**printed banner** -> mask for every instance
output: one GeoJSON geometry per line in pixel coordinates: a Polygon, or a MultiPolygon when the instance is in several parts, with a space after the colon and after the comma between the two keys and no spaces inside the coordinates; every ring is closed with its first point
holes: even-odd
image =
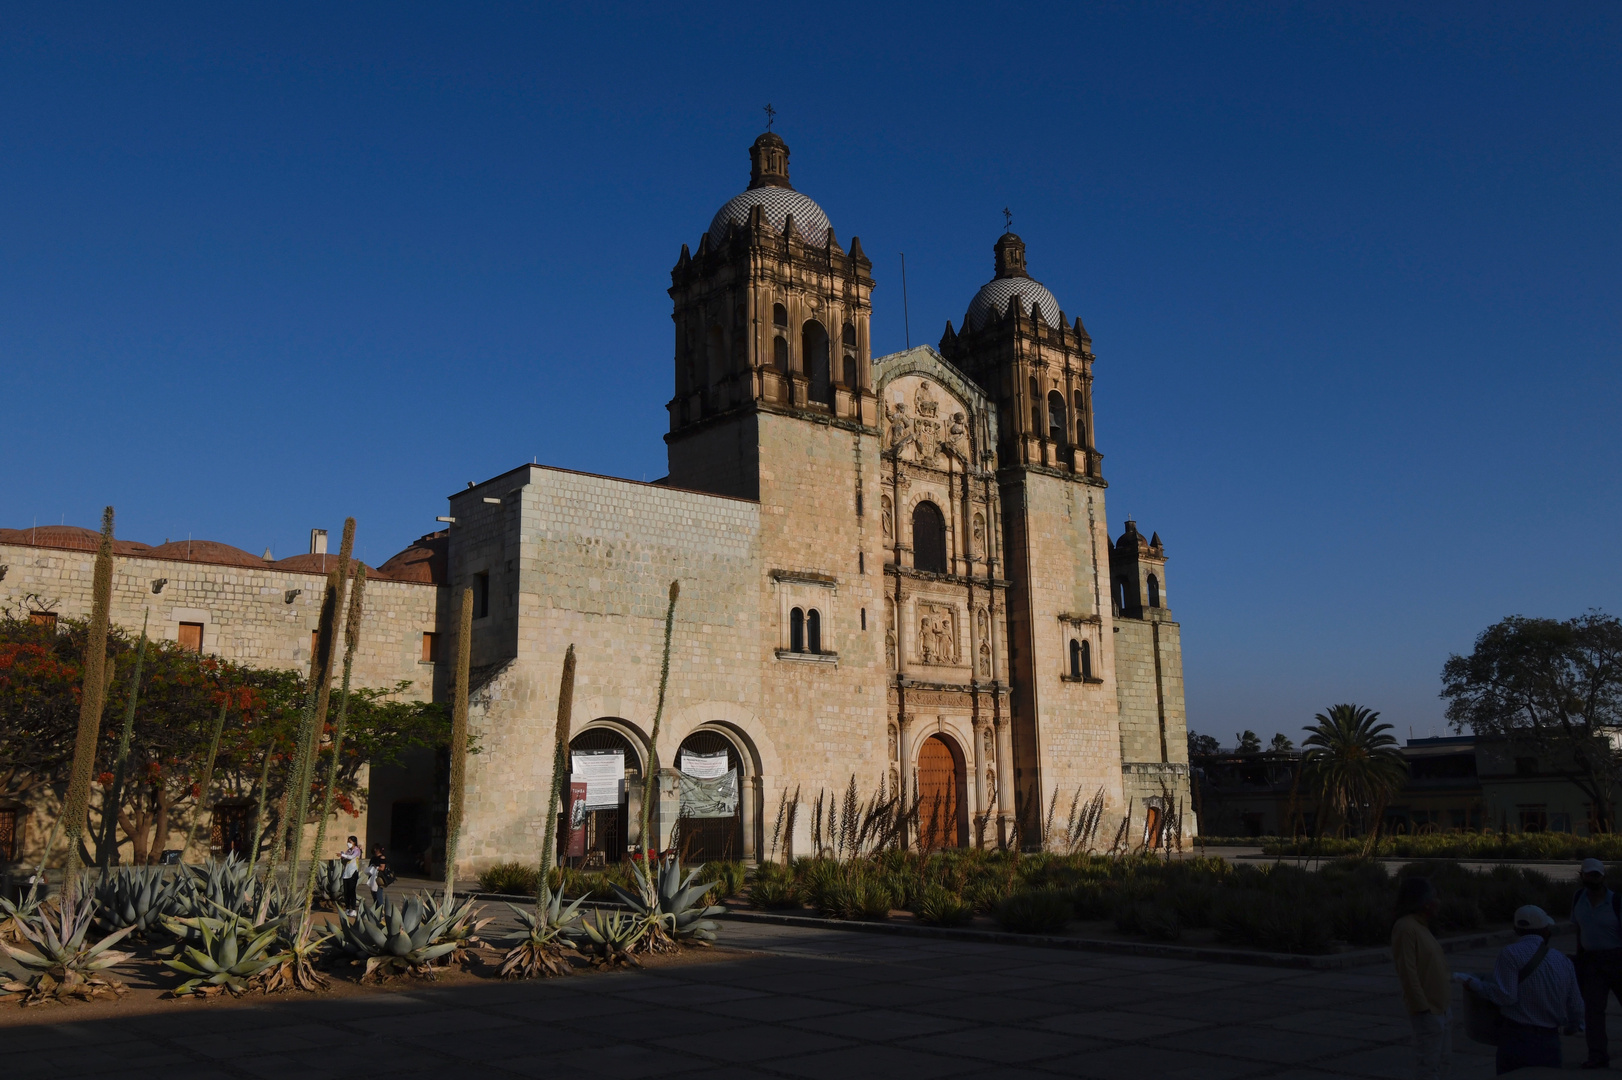
{"type": "Polygon", "coordinates": [[[587,830],[587,804],[589,785],[585,782],[571,779],[568,794],[568,842],[566,853],[568,857],[583,857],[586,852],[587,830]]]}
{"type": "Polygon", "coordinates": [[[738,807],[738,775],[736,770],[728,770],[719,777],[712,779],[704,779],[681,773],[680,814],[686,818],[729,818],[736,814],[738,807]]]}
{"type": "Polygon", "coordinates": [[[679,768],[682,773],[698,779],[711,780],[719,778],[727,772],[728,753],[724,750],[710,754],[696,754],[685,751],[680,755],[679,768]]]}
{"type": "Polygon", "coordinates": [[[623,799],[624,777],[624,753],[620,750],[605,751],[582,751],[573,753],[571,782],[583,782],[587,788],[584,806],[585,810],[614,809],[619,807],[623,799]]]}

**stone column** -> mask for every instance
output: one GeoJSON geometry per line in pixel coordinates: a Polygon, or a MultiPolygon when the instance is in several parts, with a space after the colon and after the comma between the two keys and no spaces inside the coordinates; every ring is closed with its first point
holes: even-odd
{"type": "MultiPolygon", "coordinates": [[[[900,789],[903,795],[903,810],[911,804],[916,794],[914,790],[914,765],[909,743],[909,717],[906,713],[898,711],[897,718],[898,747],[900,775],[900,789]]],[[[910,841],[910,837],[903,837],[904,841],[910,841]]]]}
{"type": "Polygon", "coordinates": [[[997,724],[995,732],[996,748],[996,765],[999,836],[1001,843],[1006,843],[1012,834],[1015,809],[1010,724],[1005,717],[997,724]]]}
{"type": "Polygon", "coordinates": [[[754,775],[739,777],[739,795],[742,823],[742,860],[747,861],[754,861],[757,857],[756,837],[762,801],[762,790],[761,777],[754,775]]]}
{"type": "Polygon", "coordinates": [[[680,811],[680,783],[678,770],[670,768],[661,768],[656,776],[655,797],[651,826],[657,841],[657,851],[662,852],[671,848],[680,811]]]}
{"type": "MultiPolygon", "coordinates": [[[[986,786],[985,733],[989,726],[983,723],[974,727],[972,732],[973,744],[973,758],[975,804],[972,817],[979,817],[984,815],[988,823],[990,818],[988,801],[989,793],[986,786]]],[[[981,840],[981,836],[975,836],[972,841],[978,845],[981,840]]]]}

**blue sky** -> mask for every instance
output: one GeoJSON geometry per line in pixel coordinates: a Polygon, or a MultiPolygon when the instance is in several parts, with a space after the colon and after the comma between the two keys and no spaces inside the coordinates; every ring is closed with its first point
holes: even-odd
{"type": "Polygon", "coordinates": [[[528,460],[643,479],[661,476],[671,375],[668,270],[747,177],[746,149],[773,103],[796,181],[874,261],[874,353],[904,346],[899,253],[906,252],[911,341],[934,343],[988,276],[1005,204],[1029,247],[1030,269],[1095,338],[1097,426],[1114,532],[1129,513],[1168,544],[1168,600],[1183,627],[1190,726],[1229,743],[1239,728],[1295,733],[1319,708],[1347,699],[1381,710],[1402,735],[1441,733],[1440,664],[1497,617],[1622,609],[1619,288],[1622,283],[1622,8],[1611,3],[1243,4],[525,6],[11,7],[0,27],[0,392],[8,433],[0,459],[0,525],[95,522],[100,505],[117,505],[122,536],[154,543],[191,534],[281,556],[302,551],[308,529],[358,517],[362,555],[374,564],[432,528],[449,492],[528,460]]]}

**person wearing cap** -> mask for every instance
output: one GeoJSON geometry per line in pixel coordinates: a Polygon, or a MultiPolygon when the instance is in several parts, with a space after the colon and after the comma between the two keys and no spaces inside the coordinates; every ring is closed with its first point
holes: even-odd
{"type": "Polygon", "coordinates": [[[1549,947],[1555,921],[1540,907],[1528,904],[1516,910],[1512,923],[1519,939],[1500,951],[1490,980],[1458,972],[1453,978],[1498,1005],[1501,1013],[1495,1070],[1499,1074],[1530,1066],[1561,1067],[1560,1030],[1572,1034],[1581,1029],[1584,1009],[1573,965],[1563,952],[1549,947]]]}
{"type": "Polygon", "coordinates": [[[1452,1063],[1451,1014],[1452,991],[1446,958],[1430,927],[1441,903],[1429,879],[1409,876],[1400,883],[1397,903],[1398,917],[1392,929],[1391,947],[1405,1006],[1411,1018],[1416,1059],[1414,1073],[1416,1080],[1430,1080],[1450,1076],[1452,1063]]]}
{"type": "Polygon", "coordinates": [[[1614,993],[1622,1000],[1622,897],[1606,887],[1604,863],[1589,857],[1582,862],[1579,875],[1583,887],[1573,899],[1571,917],[1577,931],[1578,945],[1576,963],[1579,985],[1585,1004],[1585,1025],[1587,1055],[1583,1068],[1607,1068],[1609,1061],[1605,1016],[1609,996],[1614,993]]]}

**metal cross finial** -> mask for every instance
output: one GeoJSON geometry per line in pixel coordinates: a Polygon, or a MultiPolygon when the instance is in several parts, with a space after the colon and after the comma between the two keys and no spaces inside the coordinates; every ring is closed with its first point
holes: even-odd
{"type": "Polygon", "coordinates": [[[1005,231],[1011,232],[1012,226],[1012,215],[1009,208],[1005,207],[1002,212],[1005,218],[1005,231]]]}
{"type": "Polygon", "coordinates": [[[772,105],[769,103],[763,108],[768,118],[768,131],[771,131],[776,112],[772,105]]]}

